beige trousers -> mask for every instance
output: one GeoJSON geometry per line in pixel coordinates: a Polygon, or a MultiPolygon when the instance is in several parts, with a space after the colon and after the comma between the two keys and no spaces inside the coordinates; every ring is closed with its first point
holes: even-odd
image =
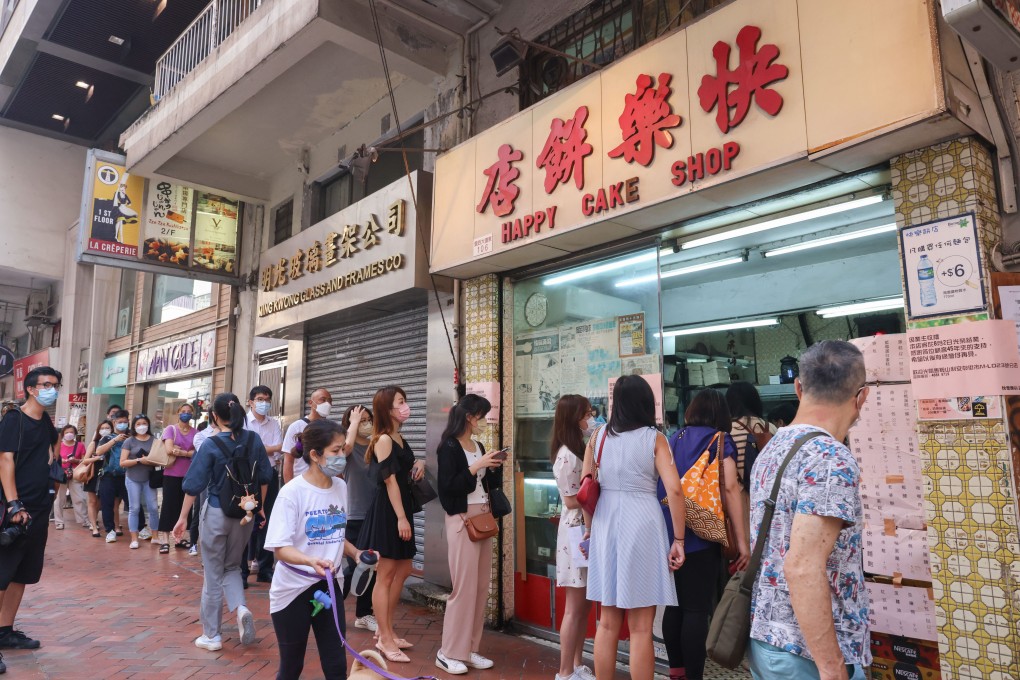
{"type": "MultiPolygon", "coordinates": [[[[492,538],[477,542],[471,541],[465,528],[462,515],[446,515],[445,522],[449,555],[449,565],[453,588],[446,607],[442,636],[441,650],[446,657],[463,661],[470,659],[471,653],[478,651],[483,630],[485,613],[491,579],[492,549],[492,538]]],[[[488,509],[487,505],[473,504],[468,506],[467,516],[474,516],[488,509]]]]}

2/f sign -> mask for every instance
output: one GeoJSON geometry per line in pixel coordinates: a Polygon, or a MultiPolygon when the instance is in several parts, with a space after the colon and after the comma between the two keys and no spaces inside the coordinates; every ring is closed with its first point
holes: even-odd
{"type": "Polygon", "coordinates": [[[907,291],[908,317],[914,319],[984,310],[985,294],[978,253],[978,238],[974,212],[962,215],[910,227],[901,231],[902,253],[907,291]]]}

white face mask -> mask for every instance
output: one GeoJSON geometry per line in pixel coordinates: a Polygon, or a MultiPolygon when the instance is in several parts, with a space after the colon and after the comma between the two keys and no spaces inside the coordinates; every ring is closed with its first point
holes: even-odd
{"type": "Polygon", "coordinates": [[[70,442],[74,441],[75,437],[76,436],[72,433],[69,432],[65,434],[63,438],[65,442],[70,442]]]}
{"type": "Polygon", "coordinates": [[[318,415],[324,418],[329,416],[332,406],[331,402],[325,402],[318,404],[315,408],[318,415]]]}
{"type": "Polygon", "coordinates": [[[586,422],[586,426],[584,430],[584,433],[586,436],[591,434],[595,430],[598,425],[597,420],[593,417],[589,417],[586,422]]]}
{"type": "Polygon", "coordinates": [[[363,422],[359,424],[358,431],[359,436],[365,439],[370,439],[372,435],[373,431],[373,424],[370,422],[363,422]]]}
{"type": "Polygon", "coordinates": [[[99,430],[99,433],[101,437],[109,436],[111,434],[111,430],[108,428],[103,428],[99,430]]]}
{"type": "Polygon", "coordinates": [[[141,424],[136,426],[135,432],[140,435],[144,435],[148,432],[149,426],[141,424]]]}

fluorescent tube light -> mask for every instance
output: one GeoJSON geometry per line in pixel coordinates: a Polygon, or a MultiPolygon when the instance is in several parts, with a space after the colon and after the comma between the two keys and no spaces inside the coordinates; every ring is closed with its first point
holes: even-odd
{"type": "Polygon", "coordinates": [[[880,194],[869,196],[782,217],[735,229],[721,232],[684,242],[680,247],[685,250],[691,248],[740,237],[817,218],[840,213],[881,202],[885,198],[880,194]]]}
{"type": "Polygon", "coordinates": [[[776,317],[767,319],[761,319],[695,327],[675,330],[665,331],[661,334],[661,337],[672,337],[702,333],[745,329],[778,325],[779,321],[776,317]]]}
{"type": "Polygon", "coordinates": [[[829,318],[897,309],[904,309],[904,301],[901,297],[893,298],[878,299],[857,303],[833,306],[818,309],[815,313],[824,318],[829,318]]]}
{"type": "Polygon", "coordinates": [[[52,114],[51,117],[53,120],[60,121],[64,121],[65,119],[66,118],[62,115],[58,114],[52,114]]]}
{"type": "Polygon", "coordinates": [[[88,90],[90,86],[90,84],[84,81],[80,80],[76,82],[76,86],[79,88],[88,90]]]}
{"type": "Polygon", "coordinates": [[[800,243],[765,251],[763,256],[771,257],[825,246],[871,236],[896,231],[897,227],[896,223],[892,223],[875,227],[823,238],[811,240],[800,243]]]}
{"type": "MultiPolygon", "coordinates": [[[[655,251],[603,264],[586,267],[549,278],[542,283],[548,287],[582,279],[634,265],[655,261],[658,255],[655,251]]],[[[672,250],[668,251],[672,254],[672,250]]]]}
{"type": "Polygon", "coordinates": [[[713,269],[719,267],[740,263],[744,261],[744,257],[737,257],[727,258],[698,264],[685,267],[664,271],[659,275],[653,274],[623,280],[615,284],[616,287],[626,287],[656,281],[657,277],[663,279],[713,269]]]}

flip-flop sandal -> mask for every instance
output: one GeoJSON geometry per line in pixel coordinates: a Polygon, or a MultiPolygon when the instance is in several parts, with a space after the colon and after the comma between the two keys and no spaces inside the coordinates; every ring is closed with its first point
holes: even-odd
{"type": "Polygon", "coordinates": [[[115,533],[116,536],[123,536],[124,534],[122,525],[121,527],[117,527],[115,533]]]}
{"type": "Polygon", "coordinates": [[[382,646],[380,642],[375,645],[375,649],[379,650],[388,661],[398,663],[410,663],[410,658],[403,652],[399,650],[392,652],[386,651],[382,646]]]}
{"type": "Polygon", "coordinates": [[[190,549],[192,546],[188,540],[184,540],[175,544],[175,548],[180,549],[190,549]]]}
{"type": "Polygon", "coordinates": [[[405,649],[410,649],[414,647],[413,643],[408,642],[406,639],[399,638],[401,639],[395,639],[394,641],[398,648],[402,650],[405,649]]]}
{"type": "Polygon", "coordinates": [[[170,545],[165,543],[160,545],[159,550],[159,554],[168,554],[170,551],[170,545]]]}

